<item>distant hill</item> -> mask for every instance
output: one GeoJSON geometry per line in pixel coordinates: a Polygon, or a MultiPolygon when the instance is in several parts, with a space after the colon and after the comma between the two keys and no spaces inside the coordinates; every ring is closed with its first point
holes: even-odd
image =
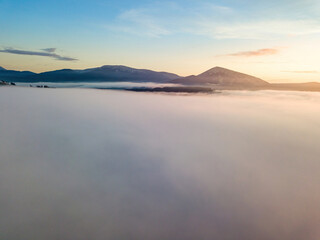
{"type": "MultiPolygon", "coordinates": [[[[166,91],[170,92],[174,91],[187,92],[203,92],[208,87],[210,91],[217,90],[274,90],[297,91],[315,91],[320,92],[320,83],[316,82],[304,83],[269,83],[259,78],[220,67],[215,67],[196,76],[181,77],[173,73],[159,72],[143,69],[138,69],[117,65],[107,65],[100,67],[81,70],[64,69],[40,73],[35,73],[28,71],[18,71],[10,70],[0,67],[0,81],[4,81],[10,83],[35,83],[39,82],[66,83],[104,82],[126,82],[141,83],[145,82],[164,83],[172,83],[181,85],[182,86],[167,88],[153,88],[147,91],[166,91]]],[[[146,89],[138,89],[138,91],[146,91],[146,89]]]]}
{"type": "Polygon", "coordinates": [[[22,71],[6,70],[5,68],[1,67],[0,68],[0,80],[10,82],[23,82],[27,79],[31,79],[37,75],[38,74],[28,71],[22,71]]]}
{"type": "Polygon", "coordinates": [[[88,82],[152,82],[163,83],[180,77],[175,74],[164,72],[159,72],[143,69],[137,69],[124,66],[107,65],[102,67],[80,70],[64,69],[60,70],[45,72],[39,74],[31,72],[24,72],[0,69],[0,79],[5,81],[20,82],[88,82]]]}
{"type": "Polygon", "coordinates": [[[255,87],[268,86],[269,83],[259,78],[224,68],[219,67],[215,67],[207,71],[196,76],[190,76],[173,80],[172,83],[189,84],[195,85],[212,84],[223,86],[234,86],[251,87],[255,87]]]}

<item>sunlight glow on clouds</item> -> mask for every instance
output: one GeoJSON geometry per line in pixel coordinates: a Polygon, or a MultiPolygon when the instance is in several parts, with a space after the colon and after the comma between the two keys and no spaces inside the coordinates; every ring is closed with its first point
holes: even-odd
{"type": "Polygon", "coordinates": [[[224,55],[221,56],[227,56],[244,57],[250,57],[259,56],[270,55],[274,55],[278,53],[279,53],[279,49],[275,48],[263,48],[265,49],[260,49],[251,51],[247,51],[232,53],[224,55]]]}

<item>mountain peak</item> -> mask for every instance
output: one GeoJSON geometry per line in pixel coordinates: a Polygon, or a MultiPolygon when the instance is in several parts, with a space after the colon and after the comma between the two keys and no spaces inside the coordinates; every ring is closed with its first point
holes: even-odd
{"type": "Polygon", "coordinates": [[[122,65],[103,65],[103,66],[95,68],[84,69],[86,70],[84,71],[94,71],[111,72],[121,72],[132,73],[142,71],[141,69],[137,69],[129,67],[122,65]]]}
{"type": "Polygon", "coordinates": [[[104,65],[99,68],[103,69],[130,69],[132,68],[122,65],[104,65]]]}
{"type": "MultiPolygon", "coordinates": [[[[238,72],[225,68],[217,66],[215,67],[214,67],[198,75],[199,76],[209,76],[220,73],[227,74],[244,74],[239,72],[238,72]]],[[[245,73],[244,75],[246,75],[245,73]]]]}
{"type": "Polygon", "coordinates": [[[184,78],[178,79],[175,82],[190,84],[210,84],[228,86],[240,86],[244,87],[244,86],[248,87],[248,86],[252,87],[263,86],[268,85],[269,83],[259,78],[238,72],[217,66],[210,69],[196,76],[191,76],[184,78]]]}
{"type": "Polygon", "coordinates": [[[207,71],[214,70],[229,70],[229,69],[218,66],[216,66],[212,68],[207,71]]]}

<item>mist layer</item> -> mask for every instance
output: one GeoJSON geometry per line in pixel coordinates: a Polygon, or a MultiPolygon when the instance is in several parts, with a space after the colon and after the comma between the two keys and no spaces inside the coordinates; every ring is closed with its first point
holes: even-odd
{"type": "Polygon", "coordinates": [[[291,240],[314,240],[320,238],[320,187],[320,150],[319,146],[320,130],[320,93],[276,92],[271,91],[249,92],[227,92],[209,95],[172,95],[77,89],[41,89],[0,87],[0,236],[4,239],[45,240],[129,239],[170,240],[207,239],[268,240],[272,239],[291,240]]]}

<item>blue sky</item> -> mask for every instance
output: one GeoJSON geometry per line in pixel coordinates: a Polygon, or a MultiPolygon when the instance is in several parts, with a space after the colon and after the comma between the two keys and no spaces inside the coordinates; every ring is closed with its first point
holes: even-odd
{"type": "Polygon", "coordinates": [[[30,70],[38,72],[62,68],[84,68],[110,64],[118,64],[141,68],[173,72],[182,75],[197,74],[217,65],[252,74],[270,81],[320,81],[320,56],[320,48],[318,43],[320,39],[320,2],[315,0],[254,1],[250,0],[205,1],[197,0],[158,1],[144,0],[140,1],[66,0],[47,1],[33,0],[0,0],[0,66],[10,69],[23,70],[30,70]]]}

